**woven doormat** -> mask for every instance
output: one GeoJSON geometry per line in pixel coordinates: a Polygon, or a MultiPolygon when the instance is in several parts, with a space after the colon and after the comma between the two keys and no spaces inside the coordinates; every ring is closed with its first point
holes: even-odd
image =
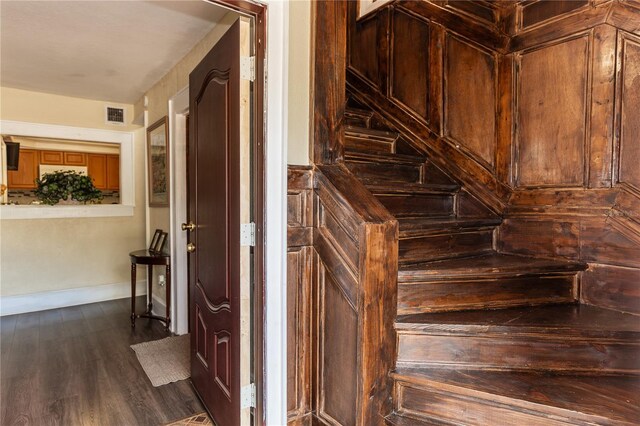
{"type": "Polygon", "coordinates": [[[213,423],[206,413],[201,413],[196,415],[185,418],[168,424],[165,426],[204,426],[213,425],[213,423]]]}
{"type": "Polygon", "coordinates": [[[154,387],[161,386],[173,382],[186,379],[190,377],[190,335],[185,335],[169,337],[164,339],[131,345],[143,369],[154,387]]]}

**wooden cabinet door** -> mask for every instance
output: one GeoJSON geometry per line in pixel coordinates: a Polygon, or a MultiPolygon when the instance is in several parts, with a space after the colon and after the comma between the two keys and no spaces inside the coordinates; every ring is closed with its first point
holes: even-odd
{"type": "Polygon", "coordinates": [[[87,154],[83,153],[73,152],[64,152],[64,164],[74,166],[87,166],[87,154]]]}
{"type": "Polygon", "coordinates": [[[109,190],[119,190],[119,155],[106,155],[106,188],[109,190]]]}
{"type": "Polygon", "coordinates": [[[60,165],[64,164],[63,151],[54,151],[44,150],[40,152],[40,164],[60,165]]]}
{"type": "Polygon", "coordinates": [[[103,190],[107,188],[107,154],[88,154],[87,157],[88,175],[93,181],[95,188],[103,190]]]}
{"type": "Polygon", "coordinates": [[[21,149],[19,155],[19,167],[17,171],[8,171],[8,189],[32,189],[36,188],[35,178],[38,178],[39,153],[37,150],[21,149]]]}

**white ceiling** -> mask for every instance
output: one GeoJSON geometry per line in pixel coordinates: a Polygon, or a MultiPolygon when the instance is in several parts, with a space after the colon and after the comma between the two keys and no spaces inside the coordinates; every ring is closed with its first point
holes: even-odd
{"type": "Polygon", "coordinates": [[[226,9],[197,0],[169,1],[98,1],[16,1],[0,0],[0,84],[4,86],[56,94],[122,103],[134,103],[200,41],[226,13],[226,9]]]}

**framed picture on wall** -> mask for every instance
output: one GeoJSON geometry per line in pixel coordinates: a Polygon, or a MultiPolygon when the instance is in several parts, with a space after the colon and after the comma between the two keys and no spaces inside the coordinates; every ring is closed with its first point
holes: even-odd
{"type": "Polygon", "coordinates": [[[169,173],[168,118],[165,116],[150,126],[147,130],[148,182],[149,206],[154,207],[169,206],[169,173]]]}

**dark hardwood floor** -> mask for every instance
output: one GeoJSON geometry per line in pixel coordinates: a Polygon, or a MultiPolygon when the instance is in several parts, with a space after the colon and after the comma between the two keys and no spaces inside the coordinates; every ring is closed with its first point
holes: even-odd
{"type": "MultiPolygon", "coordinates": [[[[160,339],[168,336],[160,322],[146,319],[137,320],[135,329],[131,330],[129,314],[130,298],[59,309],[10,316],[0,317],[0,375],[1,389],[0,394],[0,425],[160,425],[204,411],[188,380],[153,388],[129,345],[141,342],[160,339]]],[[[141,307],[146,304],[141,300],[137,305],[141,307]]]]}

